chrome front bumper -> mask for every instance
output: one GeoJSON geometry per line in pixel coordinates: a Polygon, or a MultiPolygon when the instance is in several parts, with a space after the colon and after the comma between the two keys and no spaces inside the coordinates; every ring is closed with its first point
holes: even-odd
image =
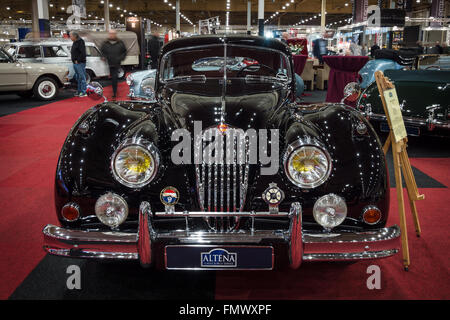
{"type": "Polygon", "coordinates": [[[84,231],[67,229],[48,224],[43,230],[44,240],[44,250],[51,254],[55,255],[79,258],[90,258],[132,260],[140,260],[141,264],[145,266],[150,265],[154,259],[152,252],[155,243],[175,240],[182,245],[199,244],[204,245],[247,244],[257,246],[264,242],[280,242],[286,244],[291,268],[298,268],[303,261],[339,261],[384,258],[391,256],[398,252],[400,231],[397,225],[365,232],[339,233],[302,233],[302,209],[299,203],[292,204],[290,212],[274,214],[268,213],[252,213],[184,212],[171,214],[161,213],[152,214],[149,202],[143,202],[140,207],[138,233],[127,233],[111,231],[84,231]],[[193,232],[188,229],[166,232],[157,232],[153,227],[152,219],[154,215],[169,217],[219,217],[240,215],[252,218],[259,217],[289,217],[290,225],[288,230],[259,230],[239,231],[227,233],[213,232],[193,232]]]}

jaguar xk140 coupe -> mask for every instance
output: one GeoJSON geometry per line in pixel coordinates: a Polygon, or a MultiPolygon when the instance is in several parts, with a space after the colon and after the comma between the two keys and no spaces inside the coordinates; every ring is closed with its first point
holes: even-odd
{"type": "Polygon", "coordinates": [[[246,36],[201,36],[171,41],[163,47],[155,81],[155,101],[104,102],[90,109],[75,123],[63,146],[56,169],[55,190],[56,213],[61,226],[47,225],[43,231],[45,251],[60,256],[85,258],[137,260],[144,266],[152,265],[165,269],[213,270],[222,269],[272,269],[288,265],[296,269],[305,261],[347,261],[388,257],[398,252],[400,231],[397,226],[386,227],[389,211],[389,183],[385,159],[379,139],[372,127],[360,112],[343,104],[300,105],[295,102],[295,80],[290,49],[278,40],[246,36]],[[204,67],[203,62],[212,58],[218,63],[204,67]],[[248,61],[239,65],[228,61],[248,61]]]}

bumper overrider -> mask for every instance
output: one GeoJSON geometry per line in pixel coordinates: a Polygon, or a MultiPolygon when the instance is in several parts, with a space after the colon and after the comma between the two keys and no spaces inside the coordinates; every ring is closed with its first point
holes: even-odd
{"type": "MultiPolygon", "coordinates": [[[[398,253],[400,230],[396,225],[390,227],[361,232],[338,232],[304,233],[302,229],[302,208],[300,203],[293,203],[289,212],[272,213],[268,212],[257,213],[253,212],[248,213],[196,212],[152,213],[149,202],[142,202],[139,211],[139,225],[137,233],[129,233],[110,231],[87,231],[66,229],[53,225],[46,225],[43,231],[44,239],[44,249],[50,254],[69,257],[128,260],[139,260],[143,266],[150,266],[155,260],[157,255],[152,253],[157,243],[172,243],[176,241],[178,247],[210,247],[214,248],[231,247],[262,248],[265,243],[281,243],[286,250],[291,268],[298,268],[303,261],[341,261],[384,258],[398,253]],[[187,223],[185,230],[158,232],[154,229],[152,220],[154,216],[175,217],[211,217],[249,217],[253,219],[259,217],[275,218],[288,217],[290,224],[288,230],[256,230],[252,227],[249,231],[222,232],[207,232],[190,231],[187,223]]],[[[165,255],[166,268],[171,269],[167,264],[167,249],[165,255]]]]}

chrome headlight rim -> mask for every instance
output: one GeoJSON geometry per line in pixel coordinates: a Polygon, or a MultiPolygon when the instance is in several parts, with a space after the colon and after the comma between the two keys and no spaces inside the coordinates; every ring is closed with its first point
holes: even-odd
{"type": "Polygon", "coordinates": [[[124,197],[118,194],[111,191],[109,191],[103,194],[96,200],[94,208],[95,214],[98,220],[103,224],[113,229],[117,228],[121,225],[127,220],[129,213],[129,207],[127,202],[124,197]],[[106,200],[104,199],[108,197],[114,198],[117,200],[123,205],[123,208],[125,212],[123,216],[121,218],[118,223],[114,224],[109,224],[107,223],[107,219],[102,218],[100,211],[99,213],[100,202],[106,200]]]}
{"type": "Polygon", "coordinates": [[[121,184],[127,187],[135,189],[141,188],[149,184],[156,176],[158,172],[160,164],[160,157],[159,152],[155,145],[147,140],[143,139],[130,138],[122,142],[116,149],[113,154],[111,158],[110,167],[112,172],[113,178],[121,184]],[[124,179],[116,172],[115,163],[117,157],[123,149],[128,147],[137,147],[148,153],[151,157],[154,162],[155,168],[149,178],[144,181],[137,183],[132,183],[124,179]]]}
{"type": "MultiPolygon", "coordinates": [[[[328,194],[323,195],[316,200],[313,207],[313,217],[317,224],[321,226],[326,230],[331,230],[339,226],[344,222],[347,217],[348,213],[348,207],[345,198],[336,194],[332,193],[328,193],[328,194]],[[335,219],[335,221],[334,225],[325,225],[320,222],[320,217],[319,215],[320,213],[318,209],[319,206],[322,205],[321,202],[329,198],[334,198],[338,200],[337,204],[342,207],[342,208],[344,212],[340,215],[339,219],[335,219]]],[[[328,208],[333,208],[331,209],[336,210],[336,207],[331,207],[333,206],[329,205],[328,208]]]]}
{"type": "Polygon", "coordinates": [[[143,94],[148,97],[152,97],[153,96],[155,92],[154,87],[155,83],[153,82],[152,84],[152,79],[154,80],[154,78],[150,77],[148,77],[143,79],[142,80],[139,87],[139,88],[142,93],[143,94]],[[147,87],[148,88],[152,89],[150,93],[146,92],[147,87]]]}
{"type": "Polygon", "coordinates": [[[317,187],[321,185],[326,182],[331,174],[332,168],[332,159],[329,153],[325,147],[320,143],[314,140],[309,139],[305,140],[299,139],[288,145],[283,157],[283,163],[285,174],[288,179],[292,183],[296,186],[303,189],[312,189],[317,187]],[[320,179],[312,183],[308,184],[304,184],[299,182],[290,175],[289,170],[289,161],[291,156],[297,151],[304,147],[313,147],[317,149],[324,154],[327,160],[328,166],[326,174],[320,179]]]}

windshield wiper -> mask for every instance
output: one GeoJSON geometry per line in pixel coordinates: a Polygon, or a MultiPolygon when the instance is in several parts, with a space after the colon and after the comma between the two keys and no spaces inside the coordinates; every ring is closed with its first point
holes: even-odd
{"type": "Polygon", "coordinates": [[[281,77],[265,76],[247,75],[245,78],[245,82],[248,83],[252,83],[271,82],[275,82],[284,83],[288,82],[288,78],[286,77],[281,77]]]}
{"type": "Polygon", "coordinates": [[[180,82],[190,82],[205,83],[206,81],[206,76],[204,75],[195,75],[193,76],[179,76],[171,78],[166,80],[167,83],[180,82]]]}

